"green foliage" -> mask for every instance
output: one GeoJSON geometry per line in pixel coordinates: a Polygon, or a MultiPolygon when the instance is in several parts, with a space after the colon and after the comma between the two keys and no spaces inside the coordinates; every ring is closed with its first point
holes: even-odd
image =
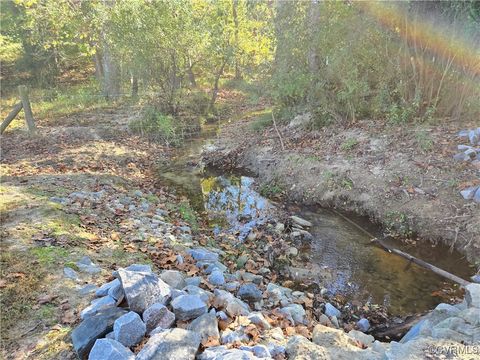
{"type": "Polygon", "coordinates": [[[3,66],[10,64],[14,62],[19,59],[23,52],[22,43],[16,42],[10,38],[6,36],[0,34],[0,60],[3,66]]]}
{"type": "Polygon", "coordinates": [[[266,183],[261,185],[259,191],[260,195],[264,197],[269,198],[274,197],[280,195],[283,191],[283,189],[277,184],[273,182],[274,183],[266,183]]]}
{"type": "MultiPolygon", "coordinates": [[[[313,127],[323,126],[333,121],[352,120],[367,118],[385,118],[394,123],[401,124],[414,121],[430,121],[439,117],[463,115],[475,120],[480,113],[480,86],[470,81],[471,75],[469,67],[465,65],[473,55],[478,57],[478,28],[467,27],[464,19],[470,17],[471,4],[462,4],[458,9],[445,5],[445,12],[441,5],[432,10],[434,6],[422,8],[421,4],[413,4],[408,11],[408,3],[359,2],[355,3],[335,2],[282,2],[278,7],[275,21],[277,30],[276,62],[271,83],[273,96],[278,106],[285,108],[307,108],[314,116],[313,127]],[[431,25],[429,21],[425,22],[426,14],[444,21],[431,25]],[[435,56],[439,44],[447,49],[443,54],[435,56]],[[320,7],[317,21],[313,13],[315,6],[320,7]],[[457,33],[472,39],[468,45],[457,33]],[[441,33],[448,28],[449,34],[441,33]],[[456,14],[455,19],[451,18],[452,13],[456,14]]],[[[470,64],[478,67],[478,62],[470,64]]]]}
{"type": "Polygon", "coordinates": [[[396,211],[389,211],[386,215],[385,219],[385,223],[386,229],[390,236],[399,237],[404,237],[404,238],[412,236],[413,233],[411,229],[409,224],[409,220],[406,214],[402,212],[396,211]]]}
{"type": "Polygon", "coordinates": [[[250,125],[251,129],[256,132],[260,132],[272,125],[273,121],[272,122],[272,117],[271,110],[260,115],[255,117],[252,121],[250,125]]]}
{"type": "Polygon", "coordinates": [[[347,177],[343,177],[345,178],[342,178],[340,183],[341,187],[347,190],[352,190],[354,185],[353,180],[347,177]]]}
{"type": "Polygon", "coordinates": [[[68,251],[63,248],[55,246],[49,246],[45,247],[41,247],[33,248],[31,251],[41,265],[52,265],[60,261],[63,261],[68,255],[68,251]]]}
{"type": "Polygon", "coordinates": [[[132,121],[130,125],[131,130],[152,140],[163,142],[168,145],[174,145],[172,146],[180,145],[183,139],[182,133],[182,129],[178,121],[170,115],[161,114],[155,107],[149,106],[144,109],[143,116],[139,119],[132,121]]]}

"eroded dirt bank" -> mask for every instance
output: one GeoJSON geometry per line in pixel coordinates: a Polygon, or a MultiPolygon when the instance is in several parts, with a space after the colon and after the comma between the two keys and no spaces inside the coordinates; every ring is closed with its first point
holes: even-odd
{"type": "Polygon", "coordinates": [[[457,145],[463,142],[457,135],[457,131],[475,124],[459,124],[450,123],[440,126],[413,128],[383,125],[373,121],[361,121],[350,127],[337,124],[315,131],[308,131],[289,125],[278,127],[286,149],[282,150],[278,135],[272,126],[259,131],[254,124],[255,120],[249,118],[223,126],[217,142],[205,151],[204,160],[208,165],[235,168],[245,168],[257,174],[265,190],[270,193],[282,191],[292,200],[305,204],[317,204],[367,216],[384,227],[386,233],[416,241],[420,239],[430,241],[434,244],[441,242],[459,250],[473,263],[480,264],[480,205],[473,202],[464,200],[458,192],[464,188],[479,183],[478,170],[469,164],[453,160],[457,145]]]}

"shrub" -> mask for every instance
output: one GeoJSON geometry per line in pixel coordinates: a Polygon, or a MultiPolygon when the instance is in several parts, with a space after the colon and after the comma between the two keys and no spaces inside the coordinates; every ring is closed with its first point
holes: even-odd
{"type": "Polygon", "coordinates": [[[478,118],[480,111],[480,84],[471,80],[478,68],[478,31],[468,31],[468,14],[457,17],[439,13],[432,14],[419,9],[420,4],[364,2],[322,2],[320,6],[320,17],[313,31],[310,21],[311,2],[291,2],[283,5],[288,11],[283,10],[277,14],[278,40],[275,66],[272,78],[272,93],[277,105],[283,108],[307,108],[314,116],[314,125],[324,125],[333,121],[369,118],[384,118],[393,123],[404,123],[414,121],[430,121],[435,118],[452,117],[461,117],[471,120],[478,118]],[[316,72],[308,65],[312,54],[316,56],[318,66],[316,72]],[[463,40],[467,38],[471,40],[468,44],[463,40]]]}
{"type": "Polygon", "coordinates": [[[183,137],[182,126],[180,126],[179,122],[170,115],[165,115],[157,110],[155,107],[149,106],[144,109],[143,116],[139,119],[135,120],[130,123],[130,127],[132,131],[148,138],[151,140],[162,142],[166,144],[175,146],[181,144],[183,137]]]}

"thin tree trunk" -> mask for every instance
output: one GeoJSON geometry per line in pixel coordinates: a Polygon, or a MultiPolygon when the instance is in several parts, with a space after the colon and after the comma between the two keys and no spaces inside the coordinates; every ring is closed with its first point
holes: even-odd
{"type": "Polygon", "coordinates": [[[315,78],[318,74],[319,67],[316,43],[315,39],[320,23],[320,8],[319,0],[311,0],[308,12],[308,20],[309,38],[308,63],[309,68],[312,78],[315,78]]]}
{"type": "Polygon", "coordinates": [[[102,57],[100,51],[101,50],[97,47],[94,55],[95,73],[95,77],[96,77],[99,84],[103,84],[103,70],[102,57]]]}
{"type": "Polygon", "coordinates": [[[119,79],[118,69],[117,65],[114,61],[111,54],[110,46],[103,33],[103,46],[102,59],[104,76],[103,77],[103,88],[104,96],[108,99],[112,99],[119,96],[120,92],[119,79]]]}
{"type": "Polygon", "coordinates": [[[219,87],[219,81],[222,74],[223,74],[224,68],[226,64],[225,58],[222,62],[221,66],[215,77],[214,86],[212,91],[212,95],[209,106],[210,111],[214,112],[214,107],[218,93],[219,87]]]}
{"type": "Polygon", "coordinates": [[[192,87],[196,87],[196,79],[193,70],[194,62],[193,64],[190,57],[188,57],[188,66],[187,71],[190,84],[192,87]]]}
{"type": "Polygon", "coordinates": [[[233,18],[234,24],[234,39],[235,45],[234,43],[235,49],[235,80],[239,80],[242,78],[239,63],[240,63],[239,54],[239,30],[238,11],[237,13],[238,7],[238,0],[233,0],[232,7],[233,18]]]}
{"type": "Polygon", "coordinates": [[[131,95],[134,99],[135,98],[138,96],[138,78],[136,75],[132,74],[131,77],[131,95]]]}

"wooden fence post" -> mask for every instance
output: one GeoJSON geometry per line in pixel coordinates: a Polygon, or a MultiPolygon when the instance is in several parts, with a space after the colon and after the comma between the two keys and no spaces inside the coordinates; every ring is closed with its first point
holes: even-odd
{"type": "Polygon", "coordinates": [[[3,133],[8,126],[21,110],[23,106],[22,102],[21,101],[17,103],[12,110],[7,116],[0,126],[0,134],[4,134],[3,133]]]}
{"type": "Polygon", "coordinates": [[[36,131],[36,128],[30,103],[28,96],[28,90],[26,86],[21,84],[18,88],[18,89],[23,106],[25,117],[29,131],[33,133],[36,131]]]}

